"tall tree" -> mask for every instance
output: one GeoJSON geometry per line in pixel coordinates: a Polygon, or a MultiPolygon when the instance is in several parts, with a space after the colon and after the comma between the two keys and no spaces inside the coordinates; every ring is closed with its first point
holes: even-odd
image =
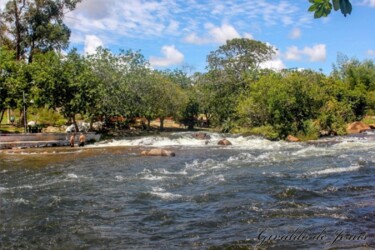
{"type": "Polygon", "coordinates": [[[28,67],[24,61],[15,61],[14,58],[15,51],[9,50],[3,47],[0,47],[0,111],[2,115],[7,108],[20,108],[22,111],[23,99],[23,93],[29,94],[31,87],[31,83],[28,79],[28,67]]]}
{"type": "Polygon", "coordinates": [[[208,72],[204,78],[205,86],[203,89],[208,90],[212,92],[209,106],[213,107],[214,120],[220,124],[222,124],[225,120],[228,125],[235,114],[235,110],[238,102],[238,97],[244,92],[247,87],[245,79],[247,79],[249,75],[254,75],[259,69],[261,63],[271,59],[273,54],[275,53],[274,48],[262,42],[244,38],[234,38],[236,39],[229,40],[223,45],[216,50],[211,52],[207,57],[208,67],[207,66],[208,72]]]}
{"type": "Polygon", "coordinates": [[[152,119],[159,118],[160,120],[160,130],[164,130],[164,122],[165,118],[172,116],[176,118],[180,117],[186,105],[188,100],[186,95],[183,91],[179,84],[174,82],[168,77],[168,73],[155,71],[150,71],[147,77],[143,81],[140,85],[137,94],[140,99],[139,108],[140,106],[140,114],[148,120],[148,128],[152,119]]]}
{"type": "Polygon", "coordinates": [[[35,104],[39,106],[46,106],[53,109],[60,108],[60,112],[66,117],[72,120],[78,132],[78,127],[75,118],[75,114],[86,114],[90,112],[92,107],[96,107],[96,103],[101,100],[97,98],[98,84],[90,66],[84,57],[76,52],[76,50],[73,50],[65,57],[52,51],[44,54],[39,54],[35,57],[35,61],[30,65],[33,81],[36,87],[32,89],[34,96],[35,104]]]}
{"type": "Polygon", "coordinates": [[[81,0],[9,0],[4,11],[0,13],[1,21],[0,31],[2,32],[0,36],[0,45],[10,45],[16,52],[16,59],[19,60],[27,56],[30,63],[35,53],[63,49],[68,47],[70,32],[69,28],[63,23],[63,19],[66,12],[74,9],[81,0]]]}
{"type": "Polygon", "coordinates": [[[99,92],[97,97],[100,101],[95,108],[97,115],[112,116],[118,116],[131,117],[136,115],[140,108],[140,101],[139,94],[141,90],[142,81],[146,81],[148,74],[148,63],[140,52],[130,50],[126,51],[122,51],[118,54],[111,53],[108,49],[98,48],[95,54],[88,56],[88,60],[89,60],[95,76],[99,82],[99,92]]]}
{"type": "Polygon", "coordinates": [[[234,38],[236,39],[228,40],[225,45],[220,46],[218,50],[213,51],[207,56],[208,68],[210,70],[224,70],[228,74],[233,76],[238,80],[243,78],[243,75],[249,71],[253,71],[258,69],[261,63],[266,61],[270,59],[273,55],[275,53],[274,48],[259,41],[254,40],[245,38],[234,38]]]}

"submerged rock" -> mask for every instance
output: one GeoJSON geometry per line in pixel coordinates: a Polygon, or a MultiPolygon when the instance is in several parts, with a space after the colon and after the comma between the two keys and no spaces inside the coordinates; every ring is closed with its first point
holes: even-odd
{"type": "Polygon", "coordinates": [[[299,139],[298,138],[291,135],[288,135],[288,138],[287,136],[286,141],[291,142],[298,142],[301,140],[299,139]]]}
{"type": "Polygon", "coordinates": [[[210,136],[208,134],[204,133],[196,133],[192,135],[194,136],[193,137],[196,139],[205,140],[210,139],[210,136]]]}
{"type": "Polygon", "coordinates": [[[173,151],[167,150],[156,148],[154,149],[149,150],[145,151],[143,151],[142,150],[141,155],[148,156],[175,156],[175,153],[173,151]]]}
{"type": "Polygon", "coordinates": [[[223,139],[219,141],[218,144],[219,145],[232,145],[232,144],[229,140],[225,139],[223,139]]]}

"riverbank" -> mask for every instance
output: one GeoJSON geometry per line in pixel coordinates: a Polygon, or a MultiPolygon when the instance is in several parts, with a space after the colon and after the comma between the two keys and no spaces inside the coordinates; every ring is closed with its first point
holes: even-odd
{"type": "MultiPolygon", "coordinates": [[[[69,146],[70,133],[0,133],[0,150],[5,149],[43,148],[48,147],[62,147],[69,146]]],[[[104,144],[109,141],[132,137],[146,137],[158,135],[158,136],[169,133],[174,133],[183,132],[203,135],[206,133],[218,133],[217,129],[207,128],[199,128],[190,132],[184,128],[178,127],[174,124],[173,124],[161,131],[155,127],[149,130],[137,129],[134,128],[125,130],[112,130],[102,134],[93,132],[85,133],[86,137],[86,142],[89,144],[96,143],[102,141],[104,144]]],[[[369,132],[373,131],[373,125],[369,125],[358,122],[354,122],[356,123],[348,124],[347,135],[354,134],[360,136],[362,132],[369,131],[369,132]]],[[[233,133],[233,135],[240,136],[259,136],[268,139],[267,137],[261,133],[257,134],[249,133],[233,133]]],[[[306,140],[292,136],[296,140],[291,140],[289,136],[285,141],[294,142],[315,142],[318,140],[306,140]]],[[[320,139],[330,137],[336,137],[331,134],[326,134],[328,135],[318,138],[320,139]]],[[[77,143],[78,141],[79,134],[77,134],[75,140],[77,143]]]]}
{"type": "MultiPolygon", "coordinates": [[[[70,135],[69,133],[25,133],[21,134],[15,133],[0,133],[0,149],[14,149],[35,148],[67,146],[69,145],[69,141],[70,135]]],[[[90,132],[85,134],[87,142],[98,142],[101,138],[101,134],[90,132]]],[[[75,141],[78,142],[79,133],[75,136],[75,141]]]]}

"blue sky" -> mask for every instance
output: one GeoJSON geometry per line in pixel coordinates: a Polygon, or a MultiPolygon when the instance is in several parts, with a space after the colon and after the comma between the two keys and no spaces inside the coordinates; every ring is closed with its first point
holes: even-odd
{"type": "MultiPolygon", "coordinates": [[[[104,46],[116,53],[121,49],[128,49],[139,50],[150,62],[152,67],[160,69],[189,67],[194,71],[205,71],[206,57],[210,51],[215,50],[228,39],[243,37],[254,39],[267,43],[277,48],[277,54],[272,61],[265,63],[263,67],[279,68],[309,68],[315,70],[322,69],[324,73],[330,73],[339,53],[362,60],[367,59],[375,59],[375,0],[351,0],[353,7],[353,13],[345,18],[340,12],[333,12],[328,18],[314,19],[312,13],[307,12],[309,5],[308,0],[185,0],[84,0],[74,11],[66,15],[65,22],[72,31],[70,45],[83,53],[92,53],[97,46],[104,46]]],[[[6,0],[0,0],[2,8],[6,0]]]]}

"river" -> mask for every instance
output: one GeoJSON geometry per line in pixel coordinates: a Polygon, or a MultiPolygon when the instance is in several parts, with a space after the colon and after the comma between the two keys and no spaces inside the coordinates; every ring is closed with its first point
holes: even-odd
{"type": "Polygon", "coordinates": [[[309,143],[272,142],[258,137],[249,137],[211,133],[208,141],[193,139],[191,133],[177,133],[135,138],[127,138],[80,148],[50,148],[0,151],[0,249],[239,249],[336,249],[375,248],[375,136],[372,131],[360,136],[333,137],[309,143]],[[163,147],[176,153],[176,157],[149,157],[140,155],[140,151],[155,147],[163,147]],[[224,136],[234,144],[230,146],[218,146],[216,142],[224,136]]]}

